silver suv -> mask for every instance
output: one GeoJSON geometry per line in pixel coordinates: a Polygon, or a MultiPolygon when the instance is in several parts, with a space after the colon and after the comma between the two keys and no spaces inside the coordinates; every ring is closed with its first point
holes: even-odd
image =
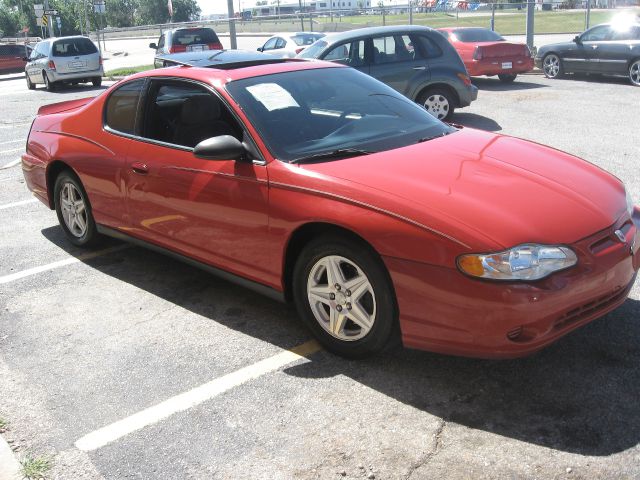
{"type": "Polygon", "coordinates": [[[27,85],[29,89],[35,89],[36,84],[44,84],[47,90],[51,91],[64,82],[73,84],[90,82],[95,86],[101,86],[103,71],[102,59],[95,44],[88,37],[78,36],[63,37],[47,39],[38,43],[32,52],[25,67],[27,85]]]}

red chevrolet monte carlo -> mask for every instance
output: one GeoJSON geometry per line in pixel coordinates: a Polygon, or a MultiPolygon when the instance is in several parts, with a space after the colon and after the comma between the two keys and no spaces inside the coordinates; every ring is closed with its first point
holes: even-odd
{"type": "Polygon", "coordinates": [[[344,356],[361,357],[378,351],[399,334],[405,346],[452,354],[482,357],[516,357],[534,352],[573,330],[624,303],[640,265],[640,210],[633,204],[621,181],[590,163],[548,147],[505,136],[446,125],[391,88],[351,68],[326,62],[279,59],[261,54],[222,51],[201,59],[175,59],[190,64],[136,74],[116,84],[97,97],[44,106],[32,125],[22,166],[29,187],[44,204],[57,211],[61,226],[73,245],[90,245],[106,234],[165,252],[274,297],[295,302],[301,318],[328,349],[344,356]]]}
{"type": "Polygon", "coordinates": [[[497,33],[488,29],[475,27],[462,27],[460,28],[444,28],[438,30],[445,35],[461,57],[470,76],[498,76],[501,81],[508,83],[514,81],[518,74],[531,71],[534,67],[534,60],[526,44],[508,42],[497,33]]]}

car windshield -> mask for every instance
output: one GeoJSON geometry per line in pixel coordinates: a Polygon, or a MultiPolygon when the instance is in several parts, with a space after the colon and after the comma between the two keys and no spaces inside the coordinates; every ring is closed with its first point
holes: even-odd
{"type": "Polygon", "coordinates": [[[349,68],[324,68],[281,73],[233,81],[227,84],[227,90],[240,106],[260,135],[274,157],[284,161],[298,160],[310,157],[327,160],[324,155],[331,157],[336,151],[355,150],[373,153],[402,147],[448,134],[457,130],[432,117],[426,110],[387,86],[369,76],[349,68]]]}
{"type": "Polygon", "coordinates": [[[312,44],[319,39],[325,36],[324,34],[298,34],[290,37],[295,43],[295,44],[299,46],[308,45],[312,44]]]}
{"type": "Polygon", "coordinates": [[[320,53],[321,53],[328,44],[325,40],[319,40],[308,47],[299,54],[298,53],[298,57],[303,58],[317,58],[320,53]]]}
{"type": "Polygon", "coordinates": [[[66,39],[58,40],[53,43],[52,52],[53,56],[62,57],[85,55],[93,54],[97,53],[97,49],[93,42],[87,38],[73,38],[71,39],[66,39]]]}
{"type": "Polygon", "coordinates": [[[487,29],[481,28],[468,28],[464,29],[459,29],[452,32],[459,41],[464,42],[481,42],[500,41],[504,41],[505,39],[495,32],[487,29]]]}
{"type": "Polygon", "coordinates": [[[182,45],[186,46],[194,44],[206,44],[219,43],[219,39],[213,30],[209,28],[200,28],[196,29],[177,30],[174,34],[173,39],[173,43],[177,45],[182,45]]]}

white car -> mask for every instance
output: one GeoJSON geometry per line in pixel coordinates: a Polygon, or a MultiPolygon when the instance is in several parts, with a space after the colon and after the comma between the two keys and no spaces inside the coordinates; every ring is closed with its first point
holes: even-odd
{"type": "Polygon", "coordinates": [[[267,40],[263,46],[258,48],[258,51],[285,58],[292,58],[319,39],[325,36],[325,33],[311,32],[288,32],[276,34],[267,40]]]}
{"type": "Polygon", "coordinates": [[[35,89],[36,84],[44,84],[47,90],[51,91],[64,82],[73,84],[90,82],[95,86],[101,86],[103,72],[102,58],[96,46],[89,38],[82,36],[72,36],[68,37],[52,38],[39,42],[33,50],[25,67],[27,85],[30,90],[35,89]]]}

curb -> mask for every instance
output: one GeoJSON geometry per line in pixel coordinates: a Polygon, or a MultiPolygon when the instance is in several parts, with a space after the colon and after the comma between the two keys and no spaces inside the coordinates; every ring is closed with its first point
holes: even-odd
{"type": "Polygon", "coordinates": [[[0,480],[21,480],[23,477],[21,473],[21,466],[10,447],[1,434],[0,436],[0,480]]]}

